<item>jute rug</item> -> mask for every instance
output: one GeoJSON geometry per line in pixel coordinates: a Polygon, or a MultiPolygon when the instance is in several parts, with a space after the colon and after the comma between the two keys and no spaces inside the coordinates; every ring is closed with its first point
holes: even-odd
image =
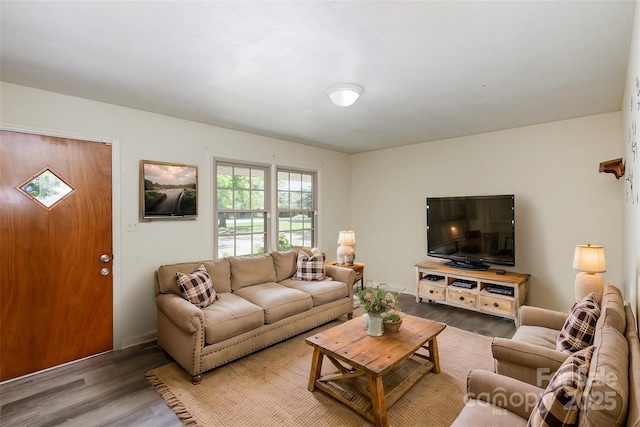
{"type": "MultiPolygon", "coordinates": [[[[203,374],[201,385],[192,385],[188,374],[174,362],[149,371],[147,378],[185,425],[213,426],[333,426],[371,426],[370,422],[341,403],[318,390],[312,393],[307,388],[313,348],[304,342],[304,338],[336,325],[338,320],[315,329],[203,374]]],[[[427,426],[449,426],[462,409],[468,371],[475,368],[492,369],[493,362],[490,347],[492,339],[448,326],[438,337],[441,370],[440,374],[428,373],[388,410],[389,425],[400,427],[427,426]]],[[[328,373],[336,369],[326,360],[324,364],[328,373]]]]}

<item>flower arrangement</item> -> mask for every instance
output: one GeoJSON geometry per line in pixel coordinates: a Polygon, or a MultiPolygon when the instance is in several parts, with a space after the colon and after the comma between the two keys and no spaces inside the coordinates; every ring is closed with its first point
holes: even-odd
{"type": "Polygon", "coordinates": [[[361,303],[363,308],[366,313],[382,313],[395,308],[398,302],[397,299],[397,293],[389,291],[381,287],[370,288],[358,291],[357,295],[361,303]]]}

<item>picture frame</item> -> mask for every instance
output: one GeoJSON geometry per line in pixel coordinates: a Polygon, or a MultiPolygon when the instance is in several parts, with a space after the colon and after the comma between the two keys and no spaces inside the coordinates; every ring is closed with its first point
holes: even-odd
{"type": "Polygon", "coordinates": [[[162,219],[196,219],[198,212],[198,165],[193,165],[146,160],[140,160],[140,220],[147,221],[162,219]]]}

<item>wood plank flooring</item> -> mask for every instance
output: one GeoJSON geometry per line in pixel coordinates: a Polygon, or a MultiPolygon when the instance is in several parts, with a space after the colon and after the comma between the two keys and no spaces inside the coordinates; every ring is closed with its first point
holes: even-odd
{"type": "MultiPolygon", "coordinates": [[[[161,427],[181,426],[180,421],[156,391],[149,385],[144,376],[147,371],[170,362],[171,358],[155,345],[149,344],[107,353],[18,379],[0,384],[0,425],[6,426],[120,426],[161,427]]],[[[417,303],[412,295],[400,295],[400,305],[403,312],[443,322],[455,327],[488,336],[511,337],[515,331],[514,321],[432,303],[417,303]]]]}

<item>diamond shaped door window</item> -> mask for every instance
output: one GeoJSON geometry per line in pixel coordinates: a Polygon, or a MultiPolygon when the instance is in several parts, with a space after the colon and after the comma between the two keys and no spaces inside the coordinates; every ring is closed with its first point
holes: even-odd
{"type": "Polygon", "coordinates": [[[53,208],[53,206],[75,190],[57,175],[50,168],[45,168],[44,170],[30,178],[16,188],[47,209],[53,208]]]}

